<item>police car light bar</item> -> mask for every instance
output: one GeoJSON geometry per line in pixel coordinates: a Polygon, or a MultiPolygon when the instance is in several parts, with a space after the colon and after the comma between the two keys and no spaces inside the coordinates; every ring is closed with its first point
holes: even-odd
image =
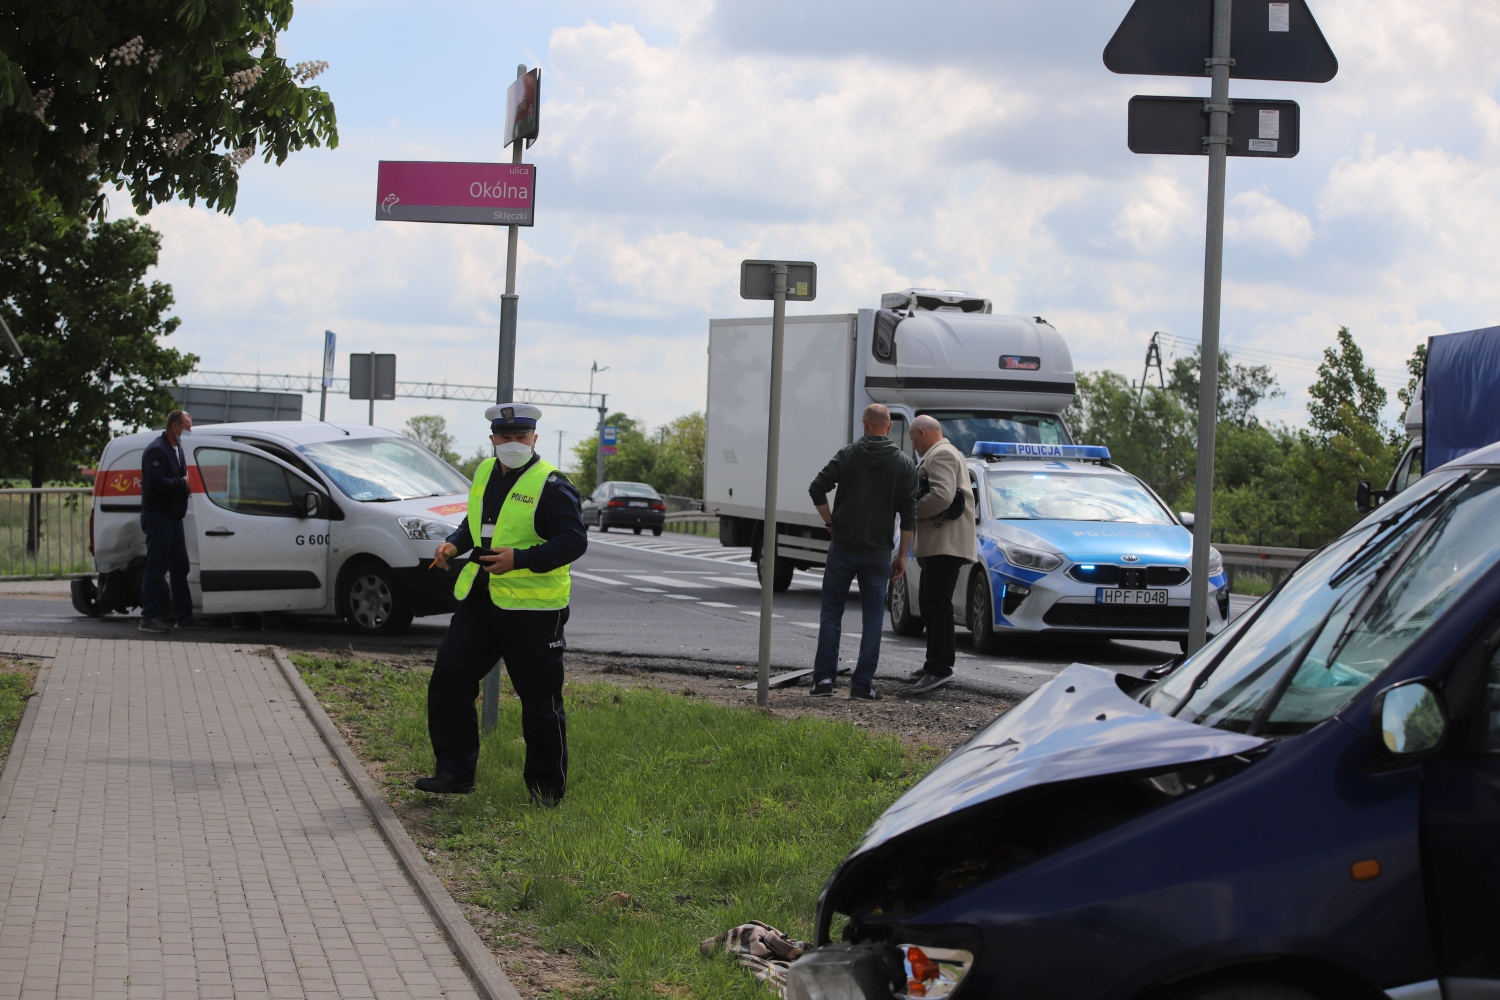
{"type": "Polygon", "coordinates": [[[1106,446],[1040,444],[978,441],[973,445],[972,454],[979,457],[1029,459],[1064,459],[1095,461],[1109,461],[1111,456],[1106,446]]]}

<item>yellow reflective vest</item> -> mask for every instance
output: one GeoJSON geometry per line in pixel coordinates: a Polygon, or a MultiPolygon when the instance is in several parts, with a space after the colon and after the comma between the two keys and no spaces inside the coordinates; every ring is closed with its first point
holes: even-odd
{"type": "MultiPolygon", "coordinates": [[[[497,607],[510,610],[549,610],[565,608],[569,605],[571,584],[569,568],[566,564],[543,574],[519,568],[504,574],[489,574],[489,595],[497,607]]],[[[536,533],[534,521],[541,493],[549,474],[558,470],[539,458],[516,482],[501,507],[490,548],[528,549],[545,541],[536,533]]],[[[482,545],[481,524],[484,493],[498,462],[493,457],[478,465],[468,500],[467,520],[471,538],[475,546],[482,545]]],[[[460,602],[467,597],[480,568],[478,561],[472,561],[461,571],[453,594],[460,602]]]]}

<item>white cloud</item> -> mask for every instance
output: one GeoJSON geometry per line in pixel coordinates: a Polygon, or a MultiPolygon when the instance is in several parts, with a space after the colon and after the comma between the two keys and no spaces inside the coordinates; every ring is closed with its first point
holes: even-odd
{"type": "Polygon", "coordinates": [[[1237,194],[1227,206],[1225,225],[1225,239],[1229,241],[1266,249],[1296,257],[1304,254],[1314,235],[1312,224],[1306,215],[1282,204],[1262,192],[1250,191],[1237,194]]]}

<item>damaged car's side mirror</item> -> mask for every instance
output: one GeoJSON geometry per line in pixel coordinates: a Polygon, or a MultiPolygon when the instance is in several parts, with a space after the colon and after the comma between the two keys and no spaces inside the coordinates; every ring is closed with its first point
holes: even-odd
{"type": "Polygon", "coordinates": [[[1437,694],[1425,681],[1417,680],[1394,685],[1377,695],[1372,707],[1372,729],[1377,732],[1386,751],[1396,757],[1411,757],[1436,749],[1442,742],[1448,724],[1445,710],[1437,694]]]}

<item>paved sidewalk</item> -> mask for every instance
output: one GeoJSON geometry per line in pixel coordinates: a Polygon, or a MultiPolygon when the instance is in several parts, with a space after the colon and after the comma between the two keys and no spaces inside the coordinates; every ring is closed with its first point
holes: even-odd
{"type": "Polygon", "coordinates": [[[34,724],[14,749],[0,783],[0,998],[225,997],[387,998],[477,996],[465,973],[272,660],[232,645],[0,636],[0,650],[45,657],[34,724]]]}

